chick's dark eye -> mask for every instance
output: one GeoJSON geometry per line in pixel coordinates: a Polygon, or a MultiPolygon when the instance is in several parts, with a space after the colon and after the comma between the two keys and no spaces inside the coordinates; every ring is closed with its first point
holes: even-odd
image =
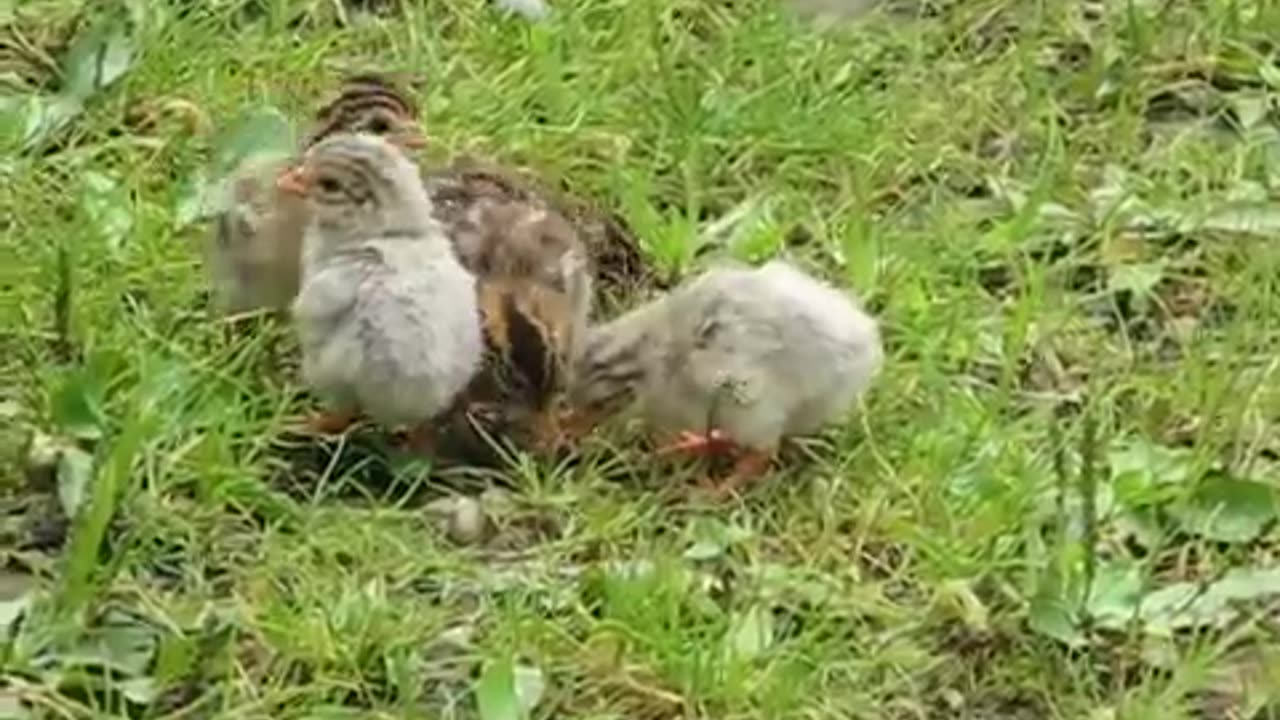
{"type": "Polygon", "coordinates": [[[341,190],[341,185],[337,180],[330,176],[324,176],[318,179],[317,184],[319,188],[323,193],[330,194],[338,194],[341,190]]]}
{"type": "Polygon", "coordinates": [[[391,129],[391,124],[386,118],[380,117],[375,117],[368,122],[366,127],[369,132],[380,135],[388,133],[391,129]]]}

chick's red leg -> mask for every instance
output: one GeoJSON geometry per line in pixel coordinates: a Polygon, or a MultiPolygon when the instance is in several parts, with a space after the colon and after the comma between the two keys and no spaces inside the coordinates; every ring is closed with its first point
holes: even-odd
{"type": "Polygon", "coordinates": [[[427,456],[434,453],[436,445],[434,427],[429,423],[425,422],[408,429],[401,441],[401,446],[408,451],[415,454],[427,456]]]}
{"type": "Polygon", "coordinates": [[[722,456],[729,455],[735,452],[738,448],[736,443],[719,430],[714,429],[704,434],[689,431],[681,432],[675,441],[656,450],[655,455],[664,456],[680,453],[703,457],[722,456]]]}
{"type": "Polygon", "coordinates": [[[312,414],[307,420],[305,426],[309,432],[320,434],[341,434],[358,420],[358,413],[347,411],[335,411],[327,410],[312,414]]]}
{"type": "Polygon", "coordinates": [[[761,477],[768,469],[772,461],[773,451],[752,449],[744,451],[737,460],[728,476],[718,481],[706,480],[701,484],[713,497],[724,498],[737,493],[748,485],[761,477]]]}

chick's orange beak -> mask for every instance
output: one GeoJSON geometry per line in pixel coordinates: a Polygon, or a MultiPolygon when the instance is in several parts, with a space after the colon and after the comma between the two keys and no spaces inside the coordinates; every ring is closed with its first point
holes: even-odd
{"type": "Polygon", "coordinates": [[[424,132],[420,125],[413,123],[400,128],[390,139],[393,143],[405,149],[412,150],[419,150],[426,147],[427,144],[424,132]]]}
{"type": "Polygon", "coordinates": [[[280,190],[297,195],[305,195],[307,192],[307,179],[301,166],[294,166],[286,169],[277,176],[276,185],[280,190]]]}

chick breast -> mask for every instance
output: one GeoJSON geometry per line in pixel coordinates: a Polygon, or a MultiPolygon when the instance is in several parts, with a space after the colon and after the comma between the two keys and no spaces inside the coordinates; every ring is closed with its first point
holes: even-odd
{"type": "Polygon", "coordinates": [[[329,261],[321,271],[308,278],[294,309],[304,353],[304,369],[308,382],[331,402],[354,404],[384,426],[416,425],[450,409],[480,367],[483,345],[473,277],[463,271],[452,257],[441,257],[437,250],[401,240],[367,243],[357,252],[346,253],[329,261]]]}

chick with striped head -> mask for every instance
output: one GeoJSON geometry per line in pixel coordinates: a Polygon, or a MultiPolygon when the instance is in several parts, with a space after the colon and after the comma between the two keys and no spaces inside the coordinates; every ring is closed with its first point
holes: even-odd
{"type": "MultiPolygon", "coordinates": [[[[277,312],[286,311],[298,293],[301,269],[300,261],[304,230],[307,223],[304,201],[276,187],[276,177],[298,159],[286,156],[250,157],[232,172],[212,231],[205,246],[205,262],[210,274],[215,305],[222,314],[232,315],[265,309],[277,312]]],[[[405,148],[420,148],[424,142],[416,106],[394,85],[377,75],[366,74],[345,78],[337,96],[319,110],[299,149],[300,153],[336,132],[362,132],[385,136],[405,148]]]]}

